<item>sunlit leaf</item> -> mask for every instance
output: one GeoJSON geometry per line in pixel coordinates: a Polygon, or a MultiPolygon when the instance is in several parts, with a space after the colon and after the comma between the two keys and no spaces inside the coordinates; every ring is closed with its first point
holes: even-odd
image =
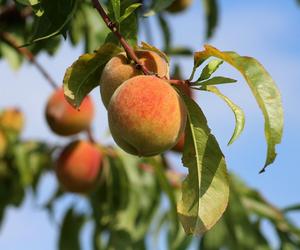
{"type": "Polygon", "coordinates": [[[189,173],[183,183],[182,190],[182,198],[178,203],[177,207],[180,219],[186,232],[199,235],[210,229],[221,217],[227,206],[229,194],[229,185],[227,177],[226,163],[224,157],[214,136],[211,134],[205,117],[198,105],[191,99],[186,96],[182,95],[187,108],[188,116],[188,122],[186,128],[186,138],[182,162],[188,169],[189,173]]]}
{"type": "Polygon", "coordinates": [[[200,52],[196,52],[194,58],[195,64],[195,68],[199,66],[201,63],[209,57],[213,56],[225,61],[230,64],[238,70],[239,70],[246,80],[259,106],[263,113],[265,121],[265,134],[268,147],[265,164],[261,172],[264,172],[266,167],[274,161],[276,157],[276,153],[275,146],[281,142],[281,140],[283,129],[283,111],[280,93],[275,83],[271,77],[261,64],[256,59],[249,57],[241,56],[234,52],[223,52],[209,45],[205,45],[205,50],[200,52]]]}
{"type": "Polygon", "coordinates": [[[124,13],[119,19],[120,20],[118,20],[120,24],[122,22],[127,18],[138,8],[143,4],[140,3],[136,3],[131,5],[127,8],[126,9],[124,13]]]}
{"type": "Polygon", "coordinates": [[[99,80],[103,69],[108,60],[116,54],[122,50],[113,44],[109,44],[105,44],[98,50],[95,53],[85,54],[79,57],[79,59],[72,64],[66,71],[63,82],[64,86],[64,92],[67,99],[74,107],[79,107],[82,101],[87,94],[94,88],[99,85],[99,80]]]}
{"type": "Polygon", "coordinates": [[[232,144],[240,135],[242,132],[244,128],[245,122],[245,115],[242,109],[234,103],[227,97],[220,92],[219,89],[214,86],[203,86],[202,88],[203,90],[211,92],[215,94],[221,98],[226,102],[233,112],[235,116],[235,128],[232,136],[228,143],[228,145],[232,144]]]}
{"type": "Polygon", "coordinates": [[[198,80],[199,81],[205,80],[210,78],[213,73],[216,72],[216,71],[223,62],[222,60],[216,60],[218,59],[214,60],[213,60],[208,63],[203,69],[201,74],[198,80]]]}
{"type": "Polygon", "coordinates": [[[222,84],[235,83],[236,81],[236,80],[231,78],[219,76],[218,76],[211,78],[207,80],[193,82],[192,81],[191,86],[203,86],[218,85],[222,84]]]}

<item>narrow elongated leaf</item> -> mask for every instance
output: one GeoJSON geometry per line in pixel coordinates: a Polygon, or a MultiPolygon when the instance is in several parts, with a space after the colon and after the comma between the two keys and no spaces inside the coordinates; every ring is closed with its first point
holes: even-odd
{"type": "Polygon", "coordinates": [[[228,145],[232,144],[240,135],[242,132],[244,128],[245,122],[245,115],[242,109],[234,103],[227,97],[221,93],[217,87],[213,86],[203,86],[202,88],[203,90],[211,92],[215,94],[221,98],[226,102],[233,112],[235,116],[235,128],[232,136],[228,143],[228,145]]]}
{"type": "Polygon", "coordinates": [[[211,38],[218,23],[218,7],[217,0],[203,0],[204,8],[205,8],[206,20],[206,26],[207,24],[206,33],[206,37],[207,39],[211,38]]]}
{"type": "Polygon", "coordinates": [[[170,49],[171,39],[172,38],[170,28],[167,21],[164,16],[165,15],[160,14],[159,16],[158,14],[158,19],[160,26],[162,32],[161,33],[163,37],[164,43],[164,50],[168,52],[169,52],[170,49]]]}
{"type": "Polygon", "coordinates": [[[264,166],[260,172],[264,172],[266,167],[270,164],[273,163],[276,157],[276,144],[280,144],[283,130],[283,111],[280,93],[274,81],[264,68],[256,59],[245,56],[241,56],[234,52],[223,52],[209,45],[205,45],[205,50],[200,52],[196,52],[194,59],[196,67],[209,57],[213,56],[225,61],[240,71],[246,80],[264,116],[265,122],[265,135],[268,147],[266,160],[264,166]]]}
{"type": "Polygon", "coordinates": [[[118,19],[119,23],[123,22],[126,18],[128,18],[136,9],[142,5],[141,3],[136,3],[131,5],[127,8],[126,9],[124,13],[119,19],[119,21],[118,19]]]}
{"type": "Polygon", "coordinates": [[[85,54],[79,57],[79,59],[72,64],[66,71],[63,82],[64,86],[64,92],[67,99],[70,104],[76,107],[79,107],[82,101],[87,94],[94,88],[99,85],[99,80],[103,69],[108,60],[116,54],[122,50],[115,45],[107,43],[100,48],[96,53],[85,54]]]}
{"type": "Polygon", "coordinates": [[[226,165],[224,157],[214,136],[211,134],[205,117],[199,106],[191,99],[184,95],[182,95],[187,108],[188,116],[188,123],[186,127],[186,138],[183,156],[182,160],[184,165],[188,168],[189,173],[183,183],[182,190],[182,198],[178,203],[177,209],[182,223],[186,233],[201,234],[210,229],[221,217],[227,206],[229,195],[229,185],[227,175],[226,165]]]}
{"type": "Polygon", "coordinates": [[[222,60],[214,60],[210,61],[203,69],[200,77],[198,80],[199,81],[205,80],[210,78],[212,74],[216,71],[223,62],[222,60]]]}
{"type": "Polygon", "coordinates": [[[71,250],[69,249],[75,250],[79,250],[81,249],[80,245],[79,236],[81,229],[85,220],[84,216],[80,215],[76,215],[73,210],[74,209],[69,209],[65,216],[62,226],[59,239],[59,250],[71,250]]]}
{"type": "Polygon", "coordinates": [[[196,86],[198,85],[203,86],[214,85],[225,84],[237,82],[235,79],[219,76],[215,76],[217,77],[214,77],[210,79],[202,81],[197,81],[192,83],[191,85],[194,86],[194,85],[196,86]]]}

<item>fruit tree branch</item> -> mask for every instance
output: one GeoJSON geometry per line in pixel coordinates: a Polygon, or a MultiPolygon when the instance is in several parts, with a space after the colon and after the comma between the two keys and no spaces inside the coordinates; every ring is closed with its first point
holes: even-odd
{"type": "MultiPolygon", "coordinates": [[[[125,39],[121,34],[119,31],[117,26],[110,18],[106,13],[102,6],[99,2],[98,0],[92,0],[93,7],[97,10],[108,28],[115,34],[124,49],[129,57],[130,58],[136,63],[138,69],[139,68],[146,75],[153,75],[154,73],[150,71],[140,62],[138,57],[136,55],[133,48],[129,45],[125,39]]],[[[190,84],[190,81],[188,80],[166,79],[168,78],[164,77],[163,79],[167,80],[170,84],[175,85],[181,85],[190,84]]]]}
{"type": "Polygon", "coordinates": [[[57,90],[58,86],[55,81],[54,81],[50,75],[42,65],[37,61],[35,57],[32,53],[31,51],[24,47],[20,47],[17,42],[13,36],[6,32],[0,32],[0,40],[2,40],[9,45],[26,58],[30,62],[34,65],[36,66],[36,67],[44,77],[55,90],[56,88],[57,90]]]}
{"type": "Polygon", "coordinates": [[[133,49],[127,42],[125,39],[120,33],[116,25],[109,17],[101,5],[98,0],[92,0],[92,3],[94,7],[99,13],[103,20],[107,26],[116,36],[126,52],[129,57],[137,64],[138,68],[140,68],[145,75],[152,75],[153,73],[148,70],[143,64],[141,64],[133,49]]]}

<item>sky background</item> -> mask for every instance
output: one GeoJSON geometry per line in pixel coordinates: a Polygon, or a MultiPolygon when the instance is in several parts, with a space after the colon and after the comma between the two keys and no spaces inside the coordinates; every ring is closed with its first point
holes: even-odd
{"type": "MultiPolygon", "coordinates": [[[[230,110],[221,100],[209,93],[197,93],[197,100],[206,115],[212,131],[216,136],[226,157],[228,168],[240,176],[251,186],[261,191],[264,196],[271,202],[280,207],[284,207],[296,203],[300,203],[300,174],[298,153],[300,152],[299,141],[300,137],[299,133],[300,121],[299,111],[300,103],[300,9],[295,0],[259,0],[245,1],[224,0],[220,2],[220,20],[214,37],[208,42],[221,50],[234,50],[240,54],[254,57],[262,63],[275,80],[282,94],[285,113],[285,125],[282,143],[277,148],[278,156],[274,164],[270,166],[265,174],[257,175],[265,160],[266,148],[263,127],[263,117],[248,87],[236,71],[227,66],[223,65],[220,71],[223,75],[237,79],[238,84],[222,86],[222,91],[243,108],[246,115],[246,125],[243,134],[233,145],[227,148],[227,143],[234,128],[234,117],[230,110]]],[[[38,201],[34,201],[30,194],[20,209],[8,208],[0,230],[0,250],[11,250],[27,249],[34,250],[55,250],[57,238],[57,225],[55,221],[61,221],[63,207],[70,202],[79,201],[73,196],[69,196],[62,204],[58,204],[54,221],[49,220],[48,214],[38,208],[39,204],[46,200],[55,186],[56,180],[49,174],[44,179],[38,201]]],[[[6,62],[0,61],[0,108],[11,106],[21,107],[26,116],[26,126],[23,138],[34,138],[63,143],[65,140],[52,134],[45,123],[44,116],[44,109],[46,101],[52,90],[45,80],[34,67],[26,62],[19,71],[12,71],[6,62]]],[[[195,0],[193,6],[182,15],[174,16],[168,16],[173,31],[174,45],[188,45],[195,51],[203,49],[205,29],[204,13],[200,1],[195,0]]],[[[73,48],[66,42],[60,49],[54,58],[43,54],[37,58],[48,70],[57,82],[61,82],[66,68],[82,53],[82,46],[73,48]]],[[[96,138],[103,142],[112,142],[107,136],[107,123],[106,112],[99,95],[98,87],[92,93],[97,109],[97,114],[93,126],[96,138]]],[[[186,77],[190,74],[193,62],[191,58],[182,58],[170,61],[172,63],[179,62],[186,77]]],[[[161,43],[161,36],[154,19],[150,19],[155,45],[159,47],[161,43]]],[[[88,233],[92,225],[88,225],[82,238],[85,250],[89,249],[88,233]]],[[[170,154],[170,160],[178,169],[183,170],[180,161],[180,157],[170,154]]],[[[293,220],[300,225],[300,215],[294,214],[293,220]]],[[[273,239],[272,231],[265,225],[269,237],[273,239]]],[[[84,203],[80,203],[76,206],[84,208],[84,203]]]]}

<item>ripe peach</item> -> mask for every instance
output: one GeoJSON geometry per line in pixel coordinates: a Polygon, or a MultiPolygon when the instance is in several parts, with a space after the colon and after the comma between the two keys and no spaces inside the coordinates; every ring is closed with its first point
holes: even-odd
{"type": "Polygon", "coordinates": [[[100,151],[96,146],[89,142],[83,141],[74,141],[67,146],[62,152],[59,157],[56,164],[55,171],[59,181],[66,190],[71,192],[84,193],[91,191],[94,187],[97,181],[99,174],[101,166],[102,159],[102,155],[100,151]]]}
{"type": "Polygon", "coordinates": [[[15,108],[8,108],[4,110],[3,110],[0,115],[0,127],[4,129],[5,130],[9,130],[14,132],[18,134],[21,132],[24,126],[24,117],[22,113],[19,109],[15,108]]]}
{"type": "Polygon", "coordinates": [[[7,145],[6,139],[3,132],[0,130],[0,158],[3,156],[6,150],[6,145],[7,147],[6,143],[7,145]]]}
{"type": "Polygon", "coordinates": [[[78,111],[70,105],[65,99],[63,89],[60,89],[55,91],[48,101],[45,112],[47,122],[52,131],[59,135],[66,136],[75,134],[87,129],[90,125],[93,119],[94,115],[94,109],[92,101],[90,97],[86,97],[83,101],[78,111]]]}
{"type": "MultiPolygon", "coordinates": [[[[135,76],[143,74],[142,72],[136,68],[135,64],[127,58],[125,53],[121,53],[111,59],[106,65],[101,76],[100,83],[100,89],[102,100],[106,108],[107,108],[110,100],[113,94],[118,87],[125,81],[135,76]]],[[[145,65],[150,71],[156,73],[161,77],[169,77],[169,68],[167,62],[156,53],[151,51],[141,50],[135,51],[135,52],[141,63],[145,65]]]]}
{"type": "Polygon", "coordinates": [[[177,13],[183,11],[189,7],[191,5],[192,1],[193,0],[175,0],[167,9],[168,12],[173,13],[177,13]]]}
{"type": "Polygon", "coordinates": [[[112,98],[108,107],[108,115],[109,125],[113,138],[120,147],[127,152],[135,155],[144,156],[151,156],[159,154],[173,147],[177,142],[185,127],[186,119],[186,110],[183,102],[177,93],[168,82],[153,76],[136,76],[126,81],[117,89],[112,98]]]}

